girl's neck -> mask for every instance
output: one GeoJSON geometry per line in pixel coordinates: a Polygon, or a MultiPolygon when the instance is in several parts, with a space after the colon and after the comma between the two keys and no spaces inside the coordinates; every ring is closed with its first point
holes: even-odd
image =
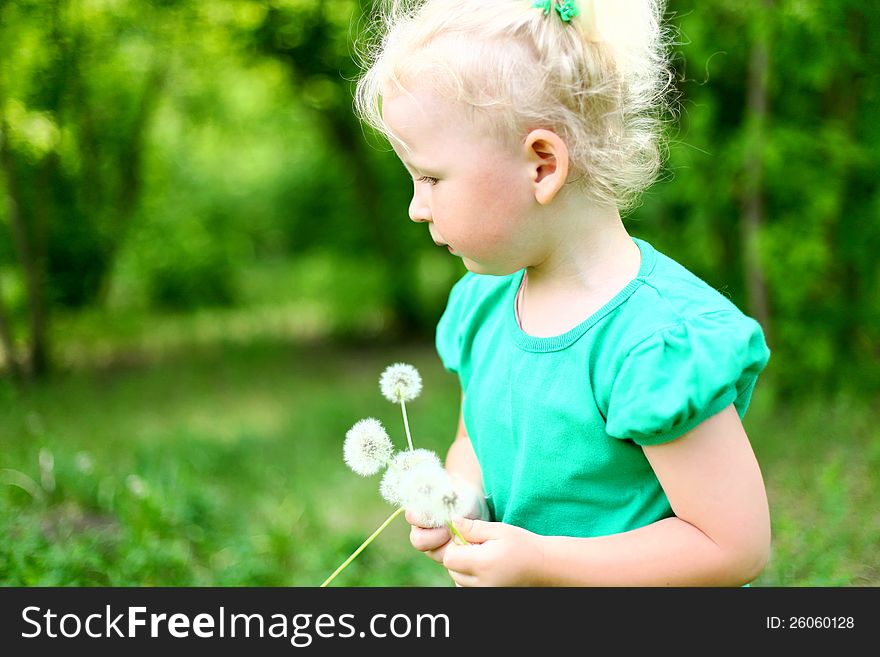
{"type": "Polygon", "coordinates": [[[560,214],[557,234],[548,236],[549,247],[542,261],[526,268],[525,278],[518,301],[521,325],[524,331],[537,337],[558,335],[578,325],[613,298],[638,274],[641,258],[639,249],[627,232],[616,209],[603,209],[566,221],[565,214],[560,214]]]}

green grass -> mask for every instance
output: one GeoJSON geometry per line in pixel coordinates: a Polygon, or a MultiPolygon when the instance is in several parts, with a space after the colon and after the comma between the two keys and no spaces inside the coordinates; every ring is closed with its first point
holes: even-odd
{"type": "Polygon", "coordinates": [[[745,423],[762,468],[770,503],[773,537],[771,560],[756,584],[770,586],[880,586],[880,506],[878,499],[880,464],[880,431],[876,400],[860,400],[846,393],[788,404],[774,403],[770,394],[761,399],[760,388],[745,423]]]}
{"type": "MultiPolygon", "coordinates": [[[[361,479],[342,464],[341,447],[345,432],[356,420],[373,415],[384,422],[399,447],[405,444],[399,409],[380,396],[377,382],[381,370],[396,359],[416,364],[425,379],[425,393],[408,407],[414,442],[439,451],[454,433],[457,419],[457,384],[426,348],[339,351],[320,346],[290,347],[274,345],[204,347],[181,358],[133,367],[78,372],[20,393],[7,386],[0,395],[0,540],[0,581],[9,585],[227,585],[317,586],[393,511],[378,495],[378,478],[361,479]]],[[[408,546],[408,527],[402,519],[390,527],[334,583],[340,585],[450,585],[444,571],[408,546]]]]}
{"type": "MultiPolygon", "coordinates": [[[[5,585],[212,585],[316,586],[393,511],[379,498],[377,478],[358,478],[341,463],[341,444],[346,430],[357,420],[371,415],[385,422],[398,446],[406,445],[399,410],[379,396],[378,375],[390,362],[407,361],[419,368],[426,382],[422,396],[407,407],[416,444],[443,452],[455,429],[459,393],[453,376],[443,371],[430,345],[336,348],[318,343],[292,346],[268,339],[265,343],[215,342],[121,364],[75,368],[51,381],[22,391],[0,380],[0,582],[5,585]]],[[[772,559],[755,585],[800,586],[880,585],[880,508],[876,501],[880,453],[880,432],[871,405],[848,396],[782,404],[773,399],[772,388],[759,385],[746,425],[762,467],[770,499],[774,536],[772,559]]],[[[398,518],[332,585],[337,586],[451,586],[443,569],[409,547],[406,522],[398,518]]]]}

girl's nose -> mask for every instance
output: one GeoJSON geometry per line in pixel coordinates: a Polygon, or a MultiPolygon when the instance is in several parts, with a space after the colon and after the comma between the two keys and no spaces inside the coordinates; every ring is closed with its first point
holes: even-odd
{"type": "Polygon", "coordinates": [[[419,223],[431,221],[431,214],[429,206],[421,197],[421,195],[416,192],[414,194],[408,209],[409,215],[412,221],[419,223]]]}

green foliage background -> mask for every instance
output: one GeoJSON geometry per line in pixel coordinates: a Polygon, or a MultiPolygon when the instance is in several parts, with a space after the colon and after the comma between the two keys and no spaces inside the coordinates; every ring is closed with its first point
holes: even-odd
{"type": "MultiPolygon", "coordinates": [[[[347,481],[337,453],[341,434],[360,415],[376,414],[373,376],[409,350],[428,373],[437,365],[421,344],[429,343],[450,286],[464,270],[405,217],[411,183],[386,144],[363,130],[351,111],[351,85],[357,74],[353,42],[363,38],[371,0],[0,0],[0,305],[17,361],[43,375],[27,384],[13,383],[9,349],[3,349],[0,383],[0,582],[25,584],[222,583],[313,584],[385,516],[381,503],[364,502],[362,512],[335,508],[321,497],[342,486],[358,499],[374,496],[371,486],[347,481]],[[42,308],[46,354],[35,351],[34,308],[42,308]],[[51,455],[55,485],[42,481],[51,455]]],[[[764,215],[756,236],[756,253],[767,296],[765,325],[773,355],[756,395],[755,430],[767,436],[758,449],[781,514],[774,527],[782,560],[769,569],[764,583],[878,583],[876,552],[880,522],[864,491],[876,490],[880,385],[880,224],[878,91],[880,6],[853,0],[771,0],[757,2],[670,0],[668,18],[674,32],[676,114],[669,121],[667,168],[626,225],[728,295],[749,314],[759,314],[748,284],[743,210],[757,162],[764,215]],[[767,115],[760,123],[748,110],[751,57],[762,42],[768,48],[767,115]],[[811,487],[810,510],[794,491],[811,487]],[[818,522],[829,534],[809,535],[818,522]]],[[[446,583],[444,577],[403,550],[370,556],[354,583],[446,583]]],[[[421,417],[430,445],[441,451],[455,423],[455,382],[433,369],[437,396],[421,417]]]]}

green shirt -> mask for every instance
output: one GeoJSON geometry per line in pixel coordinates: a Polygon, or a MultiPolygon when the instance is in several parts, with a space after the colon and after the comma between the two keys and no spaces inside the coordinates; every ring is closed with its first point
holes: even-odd
{"type": "Polygon", "coordinates": [[[436,345],[445,368],[458,374],[464,394],[463,418],[483,473],[485,492],[494,519],[545,535],[600,536],[635,529],[674,514],[641,446],[670,442],[733,403],[741,418],[745,414],[757,379],[770,354],[760,325],[737,309],[731,301],[689,271],[642,240],[633,238],[642,252],[639,273],[612,300],[573,329],[556,337],[533,337],[522,331],[515,318],[515,297],[525,270],[499,277],[468,273],[454,286],[437,328],[436,345]]]}

